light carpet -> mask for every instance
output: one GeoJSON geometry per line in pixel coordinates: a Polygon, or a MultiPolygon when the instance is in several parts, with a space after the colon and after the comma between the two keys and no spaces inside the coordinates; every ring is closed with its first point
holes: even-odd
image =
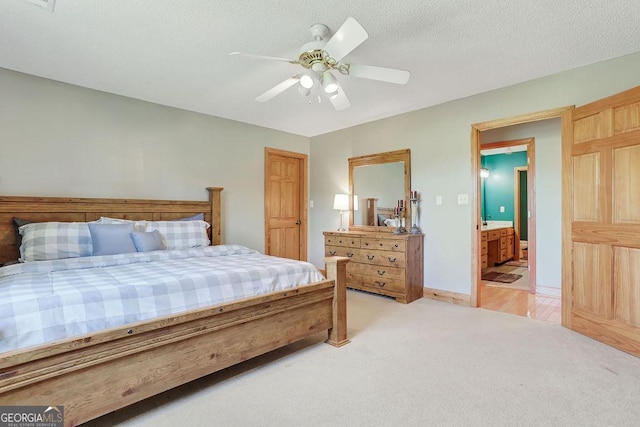
{"type": "Polygon", "coordinates": [[[311,338],[185,385],[90,422],[87,426],[127,425],[132,426],[451,426],[573,426],[580,425],[617,426],[638,425],[640,421],[640,359],[617,350],[557,325],[514,315],[423,299],[404,305],[384,297],[349,290],[348,297],[350,344],[338,349],[323,343],[324,335],[311,338]]]}

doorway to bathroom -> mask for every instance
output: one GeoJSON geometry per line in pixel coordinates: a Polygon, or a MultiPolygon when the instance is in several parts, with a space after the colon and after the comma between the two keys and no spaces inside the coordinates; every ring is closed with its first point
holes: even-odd
{"type": "Polygon", "coordinates": [[[525,291],[535,295],[535,216],[531,207],[535,205],[535,138],[493,141],[502,134],[483,134],[480,147],[481,181],[482,254],[480,259],[481,279],[480,285],[484,287],[495,287],[525,291]],[[529,253],[532,253],[530,264],[529,253]],[[498,233],[504,234],[498,238],[498,233]]]}
{"type": "Polygon", "coordinates": [[[559,322],[561,313],[562,259],[562,125],[560,116],[567,110],[563,108],[534,114],[472,125],[472,163],[477,191],[474,197],[474,211],[478,217],[473,221],[472,250],[474,260],[472,266],[472,306],[489,308],[537,318],[540,312],[552,313],[553,321],[559,322]],[[515,141],[525,142],[533,138],[527,157],[528,164],[512,165],[508,173],[502,172],[503,179],[509,174],[508,185],[513,198],[510,204],[505,201],[487,200],[487,215],[494,216],[502,206],[506,214],[511,212],[512,218],[497,218],[503,220],[513,221],[514,246],[513,255],[506,259],[502,258],[498,264],[521,262],[526,257],[530,283],[534,288],[530,290],[514,290],[503,287],[482,287],[482,259],[484,248],[481,217],[482,213],[482,180],[481,175],[482,159],[481,152],[490,144],[495,143],[505,149],[515,141]],[[524,205],[516,203],[518,190],[529,195],[524,205]],[[525,233],[521,226],[526,221],[528,226],[525,233]],[[526,189],[521,185],[523,180],[528,184],[526,189]],[[514,305],[518,307],[519,312],[512,311],[514,305]],[[498,295],[488,295],[487,289],[498,295]],[[521,294],[516,299],[513,292],[521,294]],[[536,163],[540,168],[536,174],[536,163]],[[496,301],[487,300],[496,297],[496,301]],[[495,304],[491,308],[486,304],[495,304]]]}

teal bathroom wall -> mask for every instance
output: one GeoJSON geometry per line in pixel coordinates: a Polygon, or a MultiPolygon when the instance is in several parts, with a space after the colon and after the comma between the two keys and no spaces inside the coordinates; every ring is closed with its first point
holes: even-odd
{"type": "Polygon", "coordinates": [[[514,167],[527,166],[527,151],[522,151],[509,154],[500,154],[484,156],[481,157],[481,166],[489,169],[489,177],[482,180],[481,195],[483,201],[481,209],[482,217],[489,220],[514,221],[514,167]],[[500,206],[504,207],[504,212],[500,212],[500,206]]]}

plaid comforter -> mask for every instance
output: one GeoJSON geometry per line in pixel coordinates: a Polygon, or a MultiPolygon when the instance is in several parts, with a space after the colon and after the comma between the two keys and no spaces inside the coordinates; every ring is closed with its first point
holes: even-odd
{"type": "Polygon", "coordinates": [[[184,311],[262,294],[322,280],[322,276],[314,266],[308,263],[263,255],[254,250],[234,245],[224,245],[199,248],[76,258],[51,261],[41,261],[12,265],[0,268],[0,353],[42,344],[52,341],[184,311]]]}

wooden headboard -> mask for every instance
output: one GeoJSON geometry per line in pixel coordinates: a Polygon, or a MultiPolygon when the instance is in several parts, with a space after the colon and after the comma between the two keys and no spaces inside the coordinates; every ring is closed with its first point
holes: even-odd
{"type": "Polygon", "coordinates": [[[88,222],[96,220],[103,216],[133,220],[173,220],[194,215],[203,212],[206,221],[213,225],[210,229],[210,239],[213,245],[217,245],[221,243],[221,187],[208,187],[209,201],[148,200],[138,199],[71,198],[53,197],[0,196],[0,264],[16,261],[19,256],[19,249],[16,245],[16,239],[13,218],[43,222],[51,221],[68,222],[88,222]]]}
{"type": "Polygon", "coordinates": [[[388,215],[389,218],[392,218],[394,209],[393,207],[388,208],[380,207],[376,204],[378,199],[372,198],[365,199],[366,203],[365,205],[367,210],[367,225],[372,226],[379,226],[378,221],[378,214],[388,215]]]}

